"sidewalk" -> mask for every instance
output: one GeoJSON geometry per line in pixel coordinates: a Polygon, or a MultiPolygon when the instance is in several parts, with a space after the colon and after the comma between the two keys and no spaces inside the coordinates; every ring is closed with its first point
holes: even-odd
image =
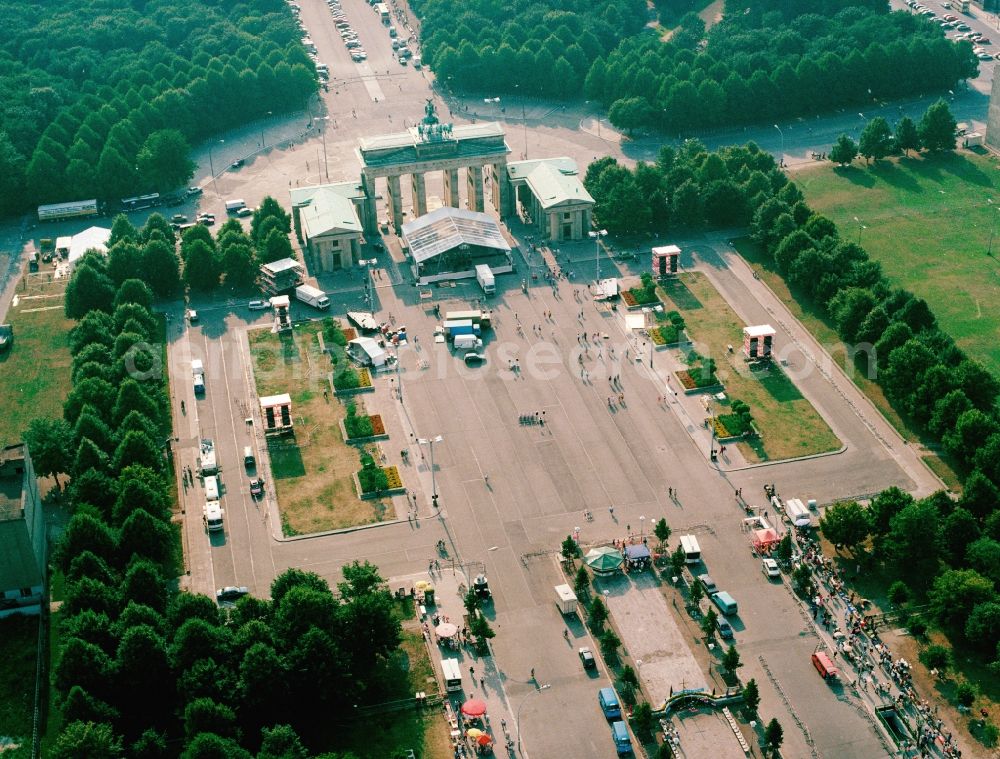
{"type": "MultiPolygon", "coordinates": [[[[479,728],[493,737],[495,755],[500,756],[509,754],[504,747],[506,731],[516,746],[517,738],[515,722],[503,684],[503,678],[491,656],[481,657],[476,654],[471,643],[462,643],[455,649],[438,639],[435,631],[435,623],[449,622],[463,630],[465,609],[462,595],[471,584],[460,569],[451,570],[441,563],[441,569],[434,568],[425,573],[389,578],[389,585],[392,592],[401,587],[408,594],[418,581],[431,581],[435,590],[435,605],[424,607],[427,613],[421,619],[436,674],[440,680],[442,658],[457,659],[462,677],[463,690],[447,694],[441,686],[442,696],[450,703],[453,714],[458,718],[463,703],[471,699],[485,701],[487,711],[479,728]]],[[[465,737],[465,730],[476,726],[472,724],[465,725],[459,718],[457,731],[452,732],[452,739],[465,742],[467,756],[473,756],[472,739],[465,737]]],[[[509,755],[518,755],[517,751],[512,749],[509,755]]],[[[522,751],[519,755],[526,758],[527,753],[522,751]]]]}

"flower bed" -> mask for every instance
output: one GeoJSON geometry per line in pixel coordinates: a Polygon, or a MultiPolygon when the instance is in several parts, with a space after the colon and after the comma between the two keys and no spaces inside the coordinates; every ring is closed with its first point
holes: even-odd
{"type": "Polygon", "coordinates": [[[385,427],[380,415],[376,414],[368,416],[372,427],[372,435],[379,436],[386,434],[385,427]]]}
{"type": "Polygon", "coordinates": [[[343,334],[346,341],[354,340],[358,337],[357,332],[353,327],[347,327],[342,329],[343,334]]]}
{"type": "Polygon", "coordinates": [[[665,326],[654,327],[649,330],[649,335],[653,343],[657,346],[675,344],[681,342],[683,331],[683,327],[678,327],[674,325],[663,325],[665,326]]]}
{"type": "Polygon", "coordinates": [[[651,274],[647,272],[641,275],[641,285],[630,289],[623,293],[623,298],[628,306],[645,305],[660,303],[659,298],[656,292],[656,284],[651,274]],[[625,295],[629,296],[627,299],[625,295]]]}
{"type": "Polygon", "coordinates": [[[347,403],[346,416],[344,420],[344,426],[348,439],[365,438],[371,437],[374,433],[373,428],[372,418],[365,414],[358,415],[355,403],[347,403]]]}
{"type": "Polygon", "coordinates": [[[714,419],[717,437],[745,437],[755,432],[749,406],[745,403],[737,399],[733,399],[731,403],[731,413],[720,414],[714,419]]]}
{"type": "Polygon", "coordinates": [[[630,295],[633,301],[632,305],[647,305],[660,302],[655,290],[655,286],[646,288],[639,287],[637,288],[632,288],[626,292],[630,295]]]}
{"type": "Polygon", "coordinates": [[[377,466],[373,457],[368,452],[362,452],[361,457],[362,469],[357,472],[358,481],[362,494],[367,494],[376,493],[387,490],[389,486],[389,481],[385,468],[377,466]]]}
{"type": "Polygon", "coordinates": [[[716,374],[716,365],[713,359],[703,357],[692,350],[686,357],[689,368],[675,373],[685,390],[698,390],[717,386],[721,384],[716,374]]]}
{"type": "Polygon", "coordinates": [[[370,373],[367,368],[363,368],[357,369],[351,366],[347,366],[334,376],[333,381],[334,389],[338,391],[347,391],[370,388],[372,387],[372,382],[370,373]]]}
{"type": "Polygon", "coordinates": [[[382,467],[383,474],[385,474],[388,487],[388,489],[393,490],[398,489],[402,487],[402,481],[396,466],[382,467]]]}

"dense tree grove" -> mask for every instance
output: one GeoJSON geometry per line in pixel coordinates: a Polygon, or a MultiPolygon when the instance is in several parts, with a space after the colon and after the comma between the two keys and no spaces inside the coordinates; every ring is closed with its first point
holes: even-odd
{"type": "MultiPolygon", "coordinates": [[[[174,239],[155,217],[141,231],[117,220],[109,258],[89,253],[76,266],[67,294],[67,312],[79,320],[70,337],[73,385],[64,405],[64,420],[35,420],[29,438],[38,449],[39,471],[71,475],[67,492],[73,513],[52,557],[65,579],[64,601],[58,616],[60,648],[52,674],[64,723],[51,755],[63,758],[184,756],[301,757],[324,750],[337,740],[330,718],[398,692],[400,623],[394,600],[374,565],[357,562],[343,568],[344,580],[333,592],[319,575],[291,569],[274,580],[269,601],[247,596],[223,610],[212,599],[170,589],[180,561],[178,536],[171,522],[171,503],[170,409],[159,361],[162,326],[148,307],[154,292],[140,277],[145,275],[142,246],[160,245],[174,256],[174,239]]],[[[216,242],[205,226],[190,229],[180,244],[188,261],[200,255],[215,259],[217,248],[244,248],[252,256],[250,237],[227,222],[216,242]]]]}
{"type": "Polygon", "coordinates": [[[113,200],[145,190],[170,190],[191,176],[186,147],[208,135],[266,114],[299,107],[316,89],[315,70],[299,40],[299,32],[286,3],[276,0],[260,0],[252,5],[164,0],[153,5],[115,0],[97,4],[62,0],[35,5],[0,0],[5,32],[0,47],[4,75],[0,79],[0,213],[16,210],[24,205],[94,197],[113,200]]]}
{"type": "Polygon", "coordinates": [[[608,54],[621,38],[637,33],[648,20],[646,4],[638,0],[572,0],[532,2],[519,0],[509,3],[497,3],[481,0],[462,2],[455,0],[415,0],[411,5],[422,20],[422,47],[424,60],[434,69],[439,82],[492,94],[502,93],[564,97],[578,94],[593,61],[608,54]]]}
{"type": "Polygon", "coordinates": [[[703,22],[693,13],[682,17],[681,25],[666,44],[652,31],[622,41],[609,56],[595,60],[585,79],[585,96],[607,105],[611,122],[625,130],[651,126],[679,134],[689,129],[762,122],[913,95],[953,88],[958,81],[975,76],[979,66],[969,43],[946,40],[940,27],[920,16],[901,12],[889,13],[885,2],[840,0],[806,5],[755,0],[726,3],[726,17],[706,33],[703,22]]]}
{"type": "MultiPolygon", "coordinates": [[[[600,225],[617,232],[689,230],[749,225],[750,235],[799,300],[812,303],[837,330],[854,362],[849,370],[865,372],[879,384],[892,405],[928,436],[937,440],[959,468],[965,489],[957,501],[940,492],[919,501],[894,487],[878,495],[866,511],[852,501],[829,509],[822,525],[832,542],[857,551],[872,542],[872,559],[881,560],[917,593],[927,593],[937,623],[1000,662],[1000,606],[995,601],[1000,568],[1000,417],[996,404],[1000,381],[967,355],[940,329],[928,303],[909,292],[892,286],[861,246],[841,237],[836,225],[807,206],[799,189],[775,164],[773,157],[751,144],[708,152],[700,142],[688,139],[680,148],[663,147],[655,165],[639,163],[633,171],[607,157],[590,164],[584,183],[595,200],[595,215],[600,225]]],[[[953,124],[946,107],[936,104],[922,122],[935,150],[947,147],[949,141],[933,142],[933,135],[949,131],[934,124],[953,124]]],[[[891,136],[881,124],[873,129],[883,136],[870,142],[876,147],[891,136]]]]}

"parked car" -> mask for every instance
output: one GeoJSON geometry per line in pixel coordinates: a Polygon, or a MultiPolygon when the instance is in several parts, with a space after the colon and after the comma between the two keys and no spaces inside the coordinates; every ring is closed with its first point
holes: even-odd
{"type": "Polygon", "coordinates": [[[261,478],[257,478],[250,481],[250,491],[252,498],[259,498],[263,493],[263,487],[264,483],[261,478]]]}
{"type": "Polygon", "coordinates": [[[187,191],[188,195],[195,196],[203,194],[203,188],[195,186],[190,186],[187,191]]]}
{"type": "Polygon", "coordinates": [[[484,363],[486,359],[485,355],[475,352],[469,352],[464,356],[464,360],[467,365],[478,365],[484,363]]]}
{"type": "Polygon", "coordinates": [[[174,214],[171,218],[171,222],[175,224],[183,224],[188,222],[188,217],[183,214],[174,214]]]}
{"type": "Polygon", "coordinates": [[[711,594],[716,592],[717,588],[716,584],[712,578],[706,573],[697,576],[696,580],[700,582],[706,593],[711,594]]]}
{"type": "Polygon", "coordinates": [[[733,638],[734,634],[732,626],[722,615],[716,617],[716,628],[721,638],[729,640],[733,638]]]}
{"type": "Polygon", "coordinates": [[[254,211],[248,207],[243,207],[236,212],[236,216],[241,217],[248,217],[253,215],[254,211]]]}
{"type": "Polygon", "coordinates": [[[222,602],[233,602],[244,596],[249,594],[249,589],[244,586],[227,586],[217,590],[217,601],[222,602]]]}
{"type": "Polygon", "coordinates": [[[769,558],[764,558],[762,562],[762,570],[765,576],[769,579],[780,577],[780,570],[776,560],[769,558]]]}
{"type": "Polygon", "coordinates": [[[580,647],[578,650],[578,654],[585,669],[592,669],[596,668],[596,660],[591,650],[587,647],[580,647]]]}
{"type": "Polygon", "coordinates": [[[238,159],[230,165],[230,169],[237,170],[245,165],[245,159],[238,159]]]}

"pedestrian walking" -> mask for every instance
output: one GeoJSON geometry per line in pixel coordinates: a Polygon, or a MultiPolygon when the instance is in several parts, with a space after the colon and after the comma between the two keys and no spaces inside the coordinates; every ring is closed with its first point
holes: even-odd
{"type": "Polygon", "coordinates": [[[483,689],[485,689],[485,679],[484,677],[480,677],[480,684],[483,689]]]}
{"type": "Polygon", "coordinates": [[[475,676],[474,673],[474,666],[470,666],[469,669],[470,673],[470,677],[474,678],[473,679],[473,681],[475,676]]]}

